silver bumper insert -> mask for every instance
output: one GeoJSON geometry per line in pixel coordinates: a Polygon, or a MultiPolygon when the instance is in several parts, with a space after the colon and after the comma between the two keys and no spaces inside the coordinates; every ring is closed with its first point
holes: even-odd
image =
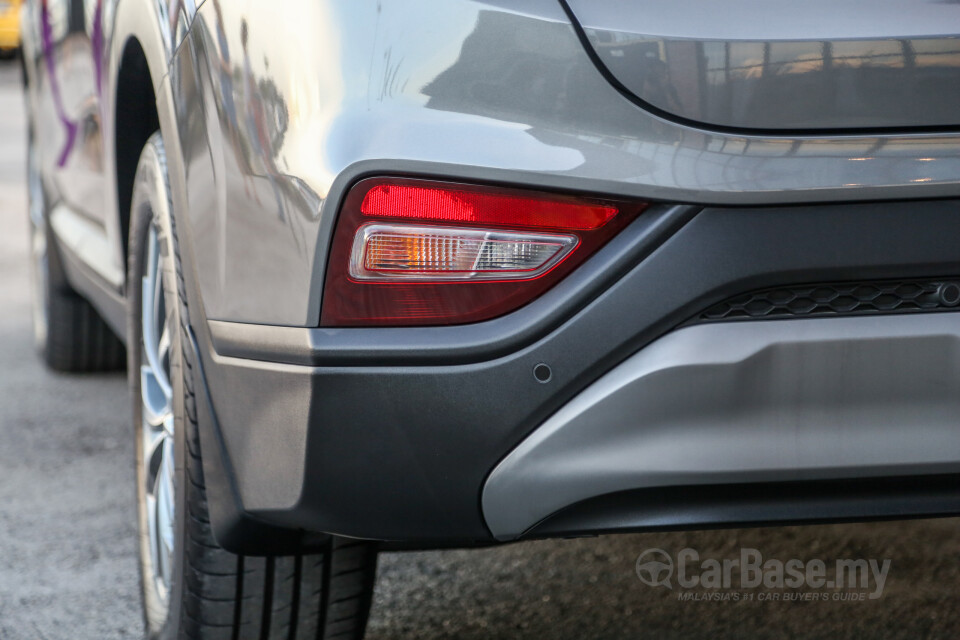
{"type": "Polygon", "coordinates": [[[514,539],[549,515],[585,499],[624,490],[688,485],[822,479],[841,479],[960,471],[960,317],[953,314],[922,315],[790,320],[701,325],[677,330],[644,348],[595,382],[537,429],[498,465],[483,488],[482,507],[489,528],[499,540],[514,539]]]}

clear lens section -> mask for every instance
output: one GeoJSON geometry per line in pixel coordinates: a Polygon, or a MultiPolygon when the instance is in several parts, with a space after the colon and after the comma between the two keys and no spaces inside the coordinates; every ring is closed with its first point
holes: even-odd
{"type": "Polygon", "coordinates": [[[401,280],[447,280],[526,279],[538,277],[553,267],[576,247],[579,239],[571,235],[518,232],[451,227],[372,224],[360,227],[355,237],[351,258],[350,275],[355,279],[388,281],[401,280]]]}

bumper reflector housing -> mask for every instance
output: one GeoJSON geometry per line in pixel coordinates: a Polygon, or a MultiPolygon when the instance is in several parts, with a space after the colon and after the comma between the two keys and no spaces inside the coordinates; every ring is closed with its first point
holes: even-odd
{"type": "Polygon", "coordinates": [[[348,193],[338,218],[328,261],[321,313],[321,326],[332,327],[451,325],[480,321],[503,315],[532,301],[569,273],[629,223],[648,205],[644,203],[618,201],[505,188],[402,178],[373,178],[360,181],[348,193]]]}

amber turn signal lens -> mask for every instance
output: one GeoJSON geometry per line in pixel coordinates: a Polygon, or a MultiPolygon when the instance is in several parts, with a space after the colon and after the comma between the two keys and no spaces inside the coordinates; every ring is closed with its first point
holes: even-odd
{"type": "Polygon", "coordinates": [[[538,277],[557,264],[575,248],[578,241],[576,236],[567,235],[452,227],[425,226],[398,224],[370,224],[360,227],[355,237],[350,264],[350,276],[359,280],[377,280],[382,281],[417,280],[471,281],[487,279],[526,279],[538,277]]]}

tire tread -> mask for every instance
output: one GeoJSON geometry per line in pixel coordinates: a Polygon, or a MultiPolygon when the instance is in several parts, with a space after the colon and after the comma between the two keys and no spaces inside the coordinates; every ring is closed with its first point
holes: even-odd
{"type": "MultiPolygon", "coordinates": [[[[234,555],[217,545],[210,525],[197,420],[195,370],[187,340],[181,339],[181,385],[183,392],[183,424],[185,440],[185,481],[186,501],[183,603],[177,636],[194,640],[326,640],[331,639],[360,640],[364,635],[375,580],[377,547],[372,543],[331,537],[322,553],[306,556],[251,557],[234,555]]],[[[170,223],[179,304],[180,336],[189,336],[190,319],[175,219],[171,216],[170,223]]],[[[165,158],[159,134],[148,140],[165,173],[165,158]]],[[[168,210],[173,210],[168,187],[168,210]]]]}
{"type": "Polygon", "coordinates": [[[46,365],[56,371],[71,373],[112,371],[122,369],[126,363],[126,352],[123,344],[89,302],[74,291],[48,285],[47,294],[48,298],[47,337],[41,348],[41,354],[46,365]]]}

